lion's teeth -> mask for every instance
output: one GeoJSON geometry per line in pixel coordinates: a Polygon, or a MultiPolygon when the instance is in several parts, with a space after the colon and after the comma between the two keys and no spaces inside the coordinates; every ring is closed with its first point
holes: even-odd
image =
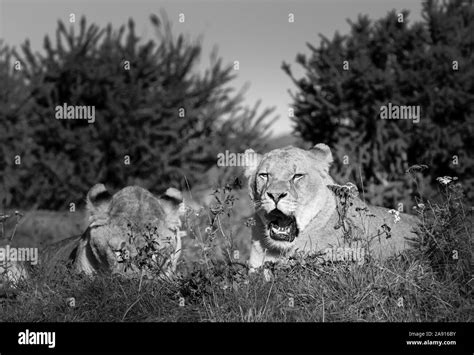
{"type": "Polygon", "coordinates": [[[290,231],[290,226],[284,227],[277,226],[273,224],[271,228],[273,232],[278,233],[289,233],[290,231]]]}

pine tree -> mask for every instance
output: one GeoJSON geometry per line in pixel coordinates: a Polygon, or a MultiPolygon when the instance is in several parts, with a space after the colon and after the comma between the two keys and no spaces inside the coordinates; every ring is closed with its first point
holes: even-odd
{"type": "Polygon", "coordinates": [[[433,1],[423,3],[423,21],[408,26],[408,11],[398,13],[391,11],[383,18],[373,22],[366,16],[359,16],[351,25],[350,34],[343,36],[336,33],[332,40],[322,37],[319,48],[308,43],[311,53],[309,59],[300,53],[295,60],[307,71],[301,80],[294,77],[289,64],[284,63],[283,68],[297,85],[297,91],[293,96],[295,112],[296,133],[311,144],[323,142],[331,146],[336,154],[335,174],[341,182],[350,180],[366,187],[366,197],[374,203],[383,203],[396,206],[398,202],[408,203],[413,186],[405,173],[407,167],[416,163],[429,165],[425,180],[447,175],[460,177],[470,200],[474,200],[474,163],[472,138],[474,131],[474,59],[473,54],[474,8],[465,1],[452,1],[441,4],[433,1]],[[421,117],[419,123],[408,120],[380,120],[380,108],[390,102],[395,105],[420,105],[421,117]]]}
{"type": "Polygon", "coordinates": [[[6,189],[10,197],[9,204],[16,206],[35,206],[53,209],[67,207],[70,202],[81,202],[89,188],[95,183],[102,182],[115,189],[136,183],[158,194],[168,187],[186,188],[201,180],[208,169],[216,164],[217,153],[226,149],[260,146],[268,128],[266,117],[272,110],[248,110],[242,105],[244,91],[234,93],[230,83],[235,76],[231,66],[224,66],[216,53],[212,53],[210,67],[201,75],[194,68],[201,55],[200,43],[185,40],[183,35],[173,36],[169,21],[152,15],[151,20],[156,32],[156,38],[145,43],[136,35],[133,21],[115,31],[110,25],[103,29],[95,25],[87,25],[85,18],[67,28],[59,21],[55,40],[45,36],[44,45],[45,54],[34,53],[27,41],[15,55],[23,64],[22,74],[29,94],[28,104],[17,114],[11,125],[16,128],[22,121],[27,123],[29,131],[21,132],[11,146],[21,151],[23,157],[22,166],[12,167],[12,152],[5,155],[6,167],[0,168],[3,175],[9,174],[9,180],[6,189]],[[85,120],[55,119],[56,106],[71,105],[95,107],[95,123],[89,123],[85,120]],[[24,147],[23,138],[28,140],[28,148],[24,147]]]}

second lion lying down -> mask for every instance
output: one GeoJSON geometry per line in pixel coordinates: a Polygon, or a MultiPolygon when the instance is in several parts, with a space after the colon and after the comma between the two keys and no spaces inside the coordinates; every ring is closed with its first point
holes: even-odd
{"type": "MultiPolygon", "coordinates": [[[[175,271],[177,262],[181,251],[181,240],[178,234],[181,223],[180,216],[181,192],[172,188],[168,189],[166,193],[158,198],[143,188],[136,186],[126,187],[112,196],[101,183],[91,188],[87,196],[87,209],[90,216],[88,228],[79,241],[74,257],[74,266],[77,271],[91,274],[100,270],[125,273],[123,260],[136,256],[140,248],[147,247],[151,249],[144,258],[152,257],[160,270],[154,270],[167,275],[175,271]]],[[[147,260],[143,260],[143,264],[149,264],[147,260]]],[[[138,271],[131,269],[132,273],[138,271]]]]}
{"type": "MultiPolygon", "coordinates": [[[[129,186],[111,195],[102,184],[97,184],[91,188],[87,195],[87,204],[88,226],[82,235],[71,237],[53,244],[40,251],[40,262],[48,269],[53,268],[59,263],[70,263],[75,271],[91,275],[101,272],[120,273],[129,276],[137,275],[140,270],[151,276],[170,276],[175,270],[181,251],[180,226],[183,213],[182,196],[180,191],[170,187],[163,196],[157,197],[141,187],[135,186],[129,186]],[[142,267],[139,271],[136,265],[125,262],[136,257],[143,247],[147,250],[142,259],[142,267]]],[[[29,264],[21,262],[12,262],[6,269],[7,278],[13,282],[28,276],[29,264]]]]}
{"type": "Polygon", "coordinates": [[[335,248],[364,250],[362,254],[383,259],[408,247],[406,238],[414,237],[413,228],[418,223],[415,217],[401,213],[390,214],[386,208],[367,205],[355,195],[351,200],[341,204],[337,197],[337,186],[329,174],[329,168],[333,160],[330,148],[324,144],[318,144],[308,151],[293,147],[273,150],[262,156],[251,150],[246,150],[247,162],[245,174],[248,179],[249,193],[255,205],[255,224],[252,229],[251,251],[249,265],[251,269],[262,266],[265,261],[281,261],[299,251],[305,253],[323,253],[335,248]]]}

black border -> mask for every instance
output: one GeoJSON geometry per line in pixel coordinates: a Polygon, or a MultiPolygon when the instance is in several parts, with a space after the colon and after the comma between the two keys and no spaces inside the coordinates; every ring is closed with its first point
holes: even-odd
{"type": "Polygon", "coordinates": [[[225,353],[232,352],[283,352],[287,353],[304,352],[318,353],[325,352],[353,352],[453,354],[474,354],[474,323],[0,323],[0,355],[19,352],[49,353],[72,352],[128,352],[132,353],[147,352],[186,352],[191,353],[204,352],[208,353],[213,352],[225,353]],[[53,350],[44,345],[18,345],[18,333],[26,330],[34,331],[56,331],[56,345],[53,350]],[[456,345],[432,346],[408,346],[406,340],[434,340],[456,340],[456,345]],[[457,332],[454,337],[436,336],[418,338],[408,336],[409,332],[457,332]]]}

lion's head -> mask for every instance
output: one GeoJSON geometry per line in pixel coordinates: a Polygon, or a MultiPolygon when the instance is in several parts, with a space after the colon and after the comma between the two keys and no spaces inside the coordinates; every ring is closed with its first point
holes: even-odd
{"type": "Polygon", "coordinates": [[[245,174],[248,179],[250,195],[255,204],[256,216],[260,219],[263,230],[263,237],[262,241],[266,247],[286,250],[290,248],[299,235],[319,212],[328,205],[329,192],[327,185],[334,183],[329,174],[329,168],[333,158],[329,147],[324,144],[318,144],[310,150],[304,150],[290,146],[285,148],[273,150],[262,156],[250,149],[245,152],[253,159],[246,159],[251,163],[246,166],[245,174]]]}
{"type": "Polygon", "coordinates": [[[143,188],[136,186],[126,187],[112,196],[107,190],[103,184],[97,184],[91,188],[87,196],[87,208],[89,216],[88,228],[82,239],[82,244],[78,249],[75,265],[77,270],[92,273],[99,270],[123,273],[125,264],[123,259],[136,256],[140,248],[151,242],[152,247],[156,249],[156,255],[164,258],[163,272],[174,268],[181,248],[177,229],[181,226],[180,217],[183,213],[181,192],[172,188],[168,189],[164,195],[158,198],[143,188]]]}

